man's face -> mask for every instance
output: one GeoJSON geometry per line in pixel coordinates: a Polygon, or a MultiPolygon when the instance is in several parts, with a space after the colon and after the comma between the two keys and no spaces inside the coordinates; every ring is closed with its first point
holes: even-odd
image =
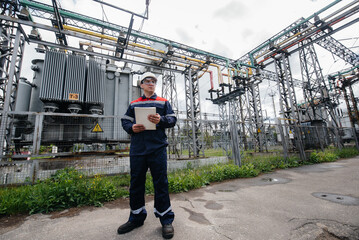
{"type": "Polygon", "coordinates": [[[141,83],[141,88],[145,91],[150,92],[154,92],[156,87],[156,80],[152,78],[146,78],[145,80],[144,78],[142,85],[141,83]]]}

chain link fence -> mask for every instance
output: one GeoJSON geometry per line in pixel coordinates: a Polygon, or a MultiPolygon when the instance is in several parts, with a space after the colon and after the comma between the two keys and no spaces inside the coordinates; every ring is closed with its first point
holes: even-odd
{"type": "MultiPolygon", "coordinates": [[[[130,137],[122,128],[119,116],[86,115],[80,114],[38,113],[22,112],[10,112],[9,117],[9,127],[6,137],[6,153],[0,163],[0,185],[31,183],[48,178],[58,170],[68,167],[73,167],[89,176],[97,174],[104,174],[108,175],[125,173],[129,173],[129,157],[128,157],[130,137]]],[[[237,147],[242,155],[244,151],[255,152],[284,154],[284,149],[293,153],[298,152],[298,140],[306,152],[315,149],[323,149],[331,145],[338,146],[343,143],[356,144],[356,131],[351,128],[335,128],[322,125],[312,127],[308,124],[294,127],[288,125],[264,124],[262,129],[256,129],[256,126],[247,123],[237,122],[237,128],[238,146],[233,146],[231,127],[228,122],[217,120],[203,120],[199,123],[201,136],[198,143],[206,155],[202,158],[188,159],[188,152],[193,141],[190,137],[192,129],[190,120],[178,119],[176,127],[167,130],[169,162],[169,170],[184,168],[189,164],[194,167],[221,162],[226,162],[232,158],[233,149],[237,147]],[[214,158],[210,151],[217,152],[214,158]]]]}

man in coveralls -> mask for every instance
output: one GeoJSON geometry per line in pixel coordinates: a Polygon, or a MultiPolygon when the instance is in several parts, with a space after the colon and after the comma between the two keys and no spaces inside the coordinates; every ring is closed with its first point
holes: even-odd
{"type": "Polygon", "coordinates": [[[153,74],[148,72],[143,74],[140,87],[143,89],[144,95],[136,100],[131,102],[125,114],[121,120],[123,129],[131,135],[130,156],[131,179],[130,184],[130,206],[131,210],[128,222],[122,225],[118,229],[118,234],[123,234],[129,232],[138,227],[142,226],[147,215],[145,207],[145,187],[146,173],[149,167],[152,176],[155,191],[154,206],[154,210],[155,216],[159,218],[162,225],[162,236],[167,239],[172,238],[174,234],[172,223],[174,219],[174,214],[171,207],[168,189],[167,168],[167,154],[166,147],[168,144],[165,132],[165,128],[170,128],[175,126],[177,120],[170,104],[166,99],[157,96],[155,92],[157,77],[153,74]],[[136,124],[135,119],[135,107],[156,107],[156,114],[151,114],[147,116],[148,120],[156,125],[156,130],[146,130],[143,124],[136,124]]]}

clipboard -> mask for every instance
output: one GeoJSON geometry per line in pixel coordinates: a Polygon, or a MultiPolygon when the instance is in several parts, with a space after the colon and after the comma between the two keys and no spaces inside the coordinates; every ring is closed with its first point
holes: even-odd
{"type": "Polygon", "coordinates": [[[154,107],[134,107],[135,115],[136,124],[142,124],[144,125],[146,130],[156,130],[156,124],[153,123],[148,120],[148,115],[152,114],[156,114],[156,108],[154,107]]]}

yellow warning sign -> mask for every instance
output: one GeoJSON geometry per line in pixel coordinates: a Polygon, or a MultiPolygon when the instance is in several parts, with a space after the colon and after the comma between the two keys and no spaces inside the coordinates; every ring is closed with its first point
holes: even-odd
{"type": "Polygon", "coordinates": [[[259,127],[257,131],[259,133],[261,133],[261,131],[259,127]]]}
{"type": "Polygon", "coordinates": [[[292,134],[292,131],[290,129],[289,134],[292,134]]]}
{"type": "Polygon", "coordinates": [[[98,124],[100,123],[96,123],[96,124],[92,130],[90,131],[93,132],[103,132],[103,131],[100,125],[98,124]]]}
{"type": "Polygon", "coordinates": [[[75,101],[79,100],[79,94],[73,93],[69,93],[69,100],[77,100],[75,101]]]}

